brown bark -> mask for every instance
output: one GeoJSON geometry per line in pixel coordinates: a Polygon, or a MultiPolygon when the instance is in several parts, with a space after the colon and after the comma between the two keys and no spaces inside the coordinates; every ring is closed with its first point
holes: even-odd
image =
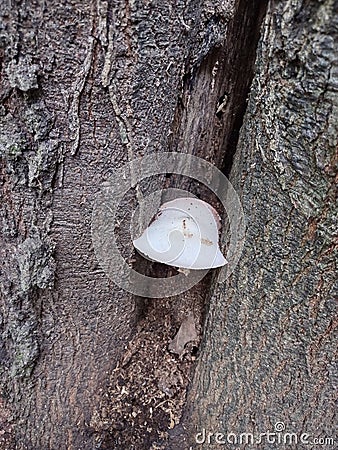
{"type": "MultiPolygon", "coordinates": [[[[212,432],[269,431],[275,422],[282,421],[290,428],[331,436],[333,427],[332,387],[334,383],[332,286],[334,274],[333,229],[334,147],[337,133],[334,64],[337,46],[332,45],[336,30],[333,1],[270,3],[262,27],[254,81],[238,148],[237,140],[244,113],[265,2],[197,2],[131,2],[91,1],[48,2],[2,2],[2,43],[0,131],[1,179],[1,279],[0,318],[1,342],[0,443],[4,448],[33,449],[151,448],[152,444],[181,449],[196,445],[195,434],[204,428],[212,432]],[[109,280],[96,261],[90,235],[92,207],[101,182],[108,180],[114,169],[143,154],[170,150],[195,154],[215,164],[228,174],[241,196],[247,220],[247,239],[242,261],[224,287],[209,277],[189,292],[168,300],[142,300],[126,293],[109,280]],[[128,340],[131,364],[137,364],[138,346],[148,343],[151,364],[159,370],[176,370],[175,377],[191,373],[191,360],[170,359],[166,348],[184,319],[193,310],[199,334],[206,314],[203,345],[181,423],[173,428],[169,441],[121,417],[121,430],[92,419],[102,413],[102,402],[112,391],[111,383],[128,340]]],[[[208,201],[214,200],[207,191],[178,177],[143,181],[139,186],[145,195],[155,188],[171,185],[188,186],[208,201]]],[[[137,201],[137,190],[132,190],[121,211],[121,219],[127,221],[137,201]]],[[[134,256],[128,232],[120,237],[128,257],[134,256]]],[[[143,393],[141,371],[134,392],[143,393]]],[[[155,266],[146,269],[158,275],[165,269],[155,266]]],[[[171,426],[169,412],[160,425],[171,426]]],[[[152,372],[149,377],[157,387],[158,380],[152,372]]],[[[156,431],[156,413],[150,425],[156,431]]],[[[183,393],[176,401],[182,409],[183,393]]]]}

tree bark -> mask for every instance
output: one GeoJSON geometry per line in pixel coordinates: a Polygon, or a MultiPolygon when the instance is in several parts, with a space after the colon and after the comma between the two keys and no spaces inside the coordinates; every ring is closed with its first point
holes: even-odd
{"type": "MultiPolygon", "coordinates": [[[[187,403],[188,407],[183,423],[189,429],[187,442],[195,448],[241,448],[246,439],[261,449],[279,448],[278,444],[289,444],[285,433],[295,433],[289,446],[280,448],[302,448],[301,434],[308,434],[303,448],[317,448],[315,438],[322,438],[322,445],[334,446],[334,392],[337,385],[336,356],[336,308],[335,293],[337,251],[336,242],[337,220],[336,194],[337,172],[337,17],[334,13],[338,2],[270,2],[263,25],[256,61],[256,71],[230,177],[241,198],[247,224],[246,242],[242,257],[234,273],[224,285],[217,286],[211,298],[205,330],[203,349],[198,360],[187,403]],[[241,432],[251,435],[240,442],[241,432]],[[277,433],[268,437],[259,433],[277,433]],[[217,437],[215,433],[223,433],[223,437],[217,437]]],[[[183,433],[174,442],[185,440],[183,433]]]]}
{"type": "MultiPolygon", "coordinates": [[[[206,1],[171,2],[73,1],[3,2],[1,6],[1,84],[0,93],[1,218],[0,321],[1,338],[0,445],[9,449],[178,448],[199,447],[196,432],[255,433],[272,431],[276,422],[284,422],[287,431],[329,437],[333,431],[333,389],[337,379],[333,359],[334,306],[333,293],[335,263],[334,230],[335,223],[334,194],[336,170],[337,100],[334,95],[337,84],[337,59],[335,2],[295,0],[286,2],[206,1]],[[246,244],[239,266],[224,286],[217,283],[217,275],[208,277],[190,291],[172,299],[142,300],[118,288],[106,275],[95,258],[90,234],[93,205],[102,182],[108,180],[113,170],[148,153],[170,150],[193,154],[212,162],[227,174],[240,195],[247,222],[246,244]],[[149,345],[149,361],[158,371],[148,375],[158,394],[161,376],[155,374],[170,369],[182,381],[181,392],[157,397],[177,404],[184,416],[172,419],[170,411],[160,419],[153,411],[147,427],[121,412],[121,428],[107,424],[114,408],[113,383],[120,367],[133,364],[144,341],[149,345]],[[187,398],[185,394],[194,359],[169,358],[168,343],[191,310],[203,339],[187,398]],[[108,396],[110,407],[104,421],[102,404],[108,396]],[[163,427],[171,433],[155,433],[163,427]],[[260,36],[255,68],[255,51],[260,36]]],[[[210,192],[170,175],[145,181],[135,188],[131,179],[131,193],[121,208],[121,221],[129,222],[140,188],[144,194],[169,185],[188,186],[204,199],[212,202],[210,192]]],[[[121,241],[131,265],[134,256],[129,234],[122,226],[121,241]]],[[[144,379],[141,370],[133,395],[144,410],[154,403],[141,405],[144,379]]],[[[155,275],[163,274],[164,269],[155,265],[148,269],[155,275]]],[[[265,441],[259,448],[272,448],[265,441]]]]}

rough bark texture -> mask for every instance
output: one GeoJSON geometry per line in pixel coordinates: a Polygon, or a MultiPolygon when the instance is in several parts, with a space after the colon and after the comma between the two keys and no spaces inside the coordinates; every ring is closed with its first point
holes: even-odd
{"type": "MultiPolygon", "coordinates": [[[[333,0],[270,2],[262,28],[255,76],[239,145],[235,151],[251,79],[260,25],[267,4],[262,1],[189,1],[165,2],[117,1],[9,2],[1,1],[1,35],[0,141],[1,170],[0,373],[0,445],[9,449],[178,448],[196,447],[195,434],[204,428],[211,432],[268,432],[277,421],[284,421],[288,430],[331,436],[333,428],[333,387],[337,380],[333,362],[334,203],[335,151],[337,128],[337,70],[334,64],[338,46],[333,41],[337,31],[333,0]],[[108,180],[112,170],[144,154],[169,150],[189,152],[210,160],[229,174],[240,194],[247,219],[247,242],[241,263],[225,287],[208,278],[189,293],[174,299],[144,302],[117,288],[106,276],[96,262],[90,236],[92,203],[102,181],[108,180]],[[181,425],[168,414],[161,425],[173,428],[171,438],[155,436],[140,426],[129,431],[127,419],[120,430],[107,428],[93,420],[109,392],[118,362],[131,335],[131,348],[147,341],[155,367],[160,358],[181,376],[183,369],[187,377],[182,385],[185,390],[193,359],[169,361],[167,350],[155,352],[167,346],[187,314],[193,311],[199,332],[207,309],[204,338],[181,425]],[[148,337],[169,323],[159,342],[148,337]]],[[[141,186],[145,194],[157,187],[178,184],[177,178],[145,181],[141,186]]],[[[122,218],[129,217],[141,190],[134,189],[123,206],[122,218]]],[[[127,256],[133,253],[128,233],[121,237],[127,256]]],[[[196,186],[194,193],[212,202],[210,194],[196,186]]],[[[156,430],[156,414],[148,426],[156,430]]],[[[176,401],[182,409],[182,392],[176,401]]],[[[164,269],[151,267],[158,274],[164,269]]]]}
{"type": "MultiPolygon", "coordinates": [[[[314,438],[335,438],[334,401],[337,384],[336,355],[336,307],[334,294],[337,254],[335,235],[337,228],[336,188],[337,178],[337,78],[337,1],[315,2],[270,2],[263,26],[256,63],[256,72],[231,174],[231,180],[241,196],[247,222],[246,244],[240,263],[226,285],[217,287],[211,299],[202,351],[195,372],[188,403],[185,423],[190,433],[187,442],[197,448],[243,448],[239,440],[240,433],[252,433],[255,440],[262,433],[281,431],[276,424],[283,421],[286,433],[309,434],[308,445],[294,444],[280,448],[317,448],[314,438]],[[205,444],[200,434],[204,428],[206,432],[205,444]],[[223,437],[216,438],[216,433],[224,433],[223,437]],[[236,435],[227,440],[228,432],[236,435]]],[[[253,447],[263,449],[278,448],[277,435],[253,447]]],[[[324,448],[334,448],[333,441],[326,441],[324,448]]]]}
{"type": "Polygon", "coordinates": [[[130,333],[130,325],[134,319],[134,304],[126,293],[116,290],[99,268],[92,250],[90,231],[92,202],[99,183],[105,177],[110,165],[119,164],[125,157],[125,150],[120,144],[118,129],[110,99],[100,84],[97,40],[99,35],[96,11],[90,9],[91,2],[46,2],[27,3],[21,2],[2,3],[4,52],[2,98],[1,135],[2,171],[3,219],[2,264],[2,365],[5,369],[2,394],[13,415],[12,431],[16,448],[38,449],[55,448],[90,448],[90,438],[86,432],[93,404],[98,401],[99,392],[108,372],[116,361],[119,350],[130,333]]]}

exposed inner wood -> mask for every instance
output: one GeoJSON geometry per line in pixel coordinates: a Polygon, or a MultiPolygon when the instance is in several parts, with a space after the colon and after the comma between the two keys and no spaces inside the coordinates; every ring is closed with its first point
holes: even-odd
{"type": "MultiPolygon", "coordinates": [[[[187,391],[194,369],[196,356],[202,343],[204,323],[210,295],[213,289],[213,274],[211,273],[195,287],[177,297],[164,299],[137,299],[140,314],[136,330],[111,377],[108,400],[104,401],[92,424],[101,447],[107,449],[128,444],[129,448],[181,449],[179,438],[176,444],[173,439],[168,443],[169,433],[175,436],[180,434],[180,419],[185,406],[187,391]],[[170,345],[181,325],[189,317],[193,317],[198,334],[193,342],[188,342],[180,356],[170,351],[170,345]]],[[[253,74],[253,68],[260,26],[265,10],[265,2],[256,2],[249,7],[246,1],[237,2],[234,17],[229,21],[224,44],[216,48],[212,48],[206,56],[192,67],[188,67],[177,107],[170,140],[170,150],[193,154],[209,161],[221,168],[228,174],[231,168],[232,155],[235,151],[239,130],[246,107],[248,93],[253,74]]],[[[217,206],[217,198],[204,186],[182,176],[172,175],[167,178],[166,187],[184,189],[217,206]]],[[[145,273],[154,277],[173,276],[175,270],[156,263],[146,263],[145,273]]],[[[137,267],[144,266],[145,262],[138,258],[137,267]]]]}

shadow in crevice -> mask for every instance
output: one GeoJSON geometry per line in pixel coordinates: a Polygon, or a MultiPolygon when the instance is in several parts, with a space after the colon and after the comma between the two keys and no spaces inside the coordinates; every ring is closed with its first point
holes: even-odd
{"type": "Polygon", "coordinates": [[[169,146],[171,150],[195,155],[208,160],[222,170],[225,175],[229,175],[247,105],[247,99],[254,73],[254,67],[261,23],[266,11],[268,0],[255,0],[249,3],[243,0],[238,2],[235,16],[228,24],[226,37],[222,46],[213,47],[198,65],[188,69],[183,78],[183,91],[178,101],[169,146]]]}
{"type": "MultiPolygon", "coordinates": [[[[209,161],[218,167],[226,176],[230,174],[247,106],[247,101],[254,73],[256,54],[262,21],[266,12],[268,1],[255,0],[251,3],[244,0],[238,0],[236,8],[236,13],[228,25],[226,38],[223,46],[211,49],[198,68],[186,75],[183,95],[177,107],[172,136],[171,146],[173,151],[179,151],[196,155],[209,161]]],[[[186,403],[180,423],[170,431],[169,443],[166,448],[172,450],[184,448],[193,448],[192,435],[193,431],[192,418],[193,406],[189,401],[189,395],[186,403]]],[[[204,297],[203,314],[207,318],[211,294],[204,297]]],[[[207,189],[200,191],[200,197],[210,203],[214,201],[207,189]]],[[[207,289],[211,293],[216,282],[214,277],[210,277],[207,289]]],[[[188,386],[192,393],[193,388],[192,383],[188,386]]]]}

